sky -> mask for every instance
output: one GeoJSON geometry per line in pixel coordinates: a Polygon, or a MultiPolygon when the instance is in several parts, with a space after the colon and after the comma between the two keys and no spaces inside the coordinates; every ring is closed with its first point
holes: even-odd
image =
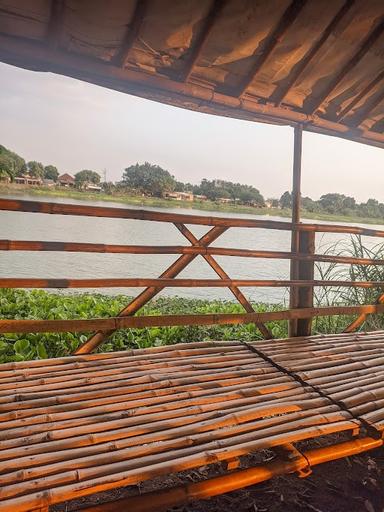
{"type": "MultiPolygon", "coordinates": [[[[119,181],[124,169],[134,163],[147,161],[165,168],[180,181],[197,183],[203,178],[212,179],[216,178],[253,185],[266,197],[278,197],[286,190],[291,190],[293,128],[237,120],[194,112],[139,98],[59,75],[29,71],[0,63],[0,143],[29,160],[56,165],[61,173],[67,172],[73,174],[83,169],[91,169],[102,173],[106,169],[107,181],[119,181]]],[[[353,196],[360,202],[372,197],[384,203],[384,150],[328,136],[305,133],[303,139],[302,194],[317,199],[327,192],[337,192],[353,196]]]]}

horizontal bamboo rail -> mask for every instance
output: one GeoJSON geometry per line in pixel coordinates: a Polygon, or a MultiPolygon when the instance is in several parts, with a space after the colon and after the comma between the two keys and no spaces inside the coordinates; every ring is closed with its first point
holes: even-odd
{"type": "Polygon", "coordinates": [[[32,278],[2,278],[0,281],[0,288],[89,288],[112,287],[137,287],[142,288],[151,287],[155,288],[176,287],[211,287],[228,288],[232,286],[241,287],[287,287],[291,286],[302,287],[314,286],[315,287],[342,287],[365,288],[384,288],[384,281],[356,281],[334,280],[264,280],[242,279],[190,279],[158,278],[134,278],[80,279],[54,279],[32,278]]]}
{"type": "Polygon", "coordinates": [[[81,205],[5,199],[0,199],[0,210],[9,211],[82,216],[101,217],[176,223],[211,226],[255,228],[261,228],[290,231],[294,229],[301,231],[307,231],[352,234],[384,238],[384,231],[354,226],[307,223],[292,224],[291,222],[253,219],[232,218],[186,214],[166,213],[135,209],[81,205]]]}
{"type": "Polygon", "coordinates": [[[0,333],[71,332],[85,332],[93,330],[113,330],[127,328],[162,327],[171,326],[194,325],[231,325],[297,319],[334,315],[377,314],[384,313],[384,304],[375,304],[373,305],[349,306],[337,306],[294,309],[280,311],[230,314],[211,314],[144,316],[115,317],[91,319],[55,320],[0,320],[0,333]]]}
{"type": "Polygon", "coordinates": [[[274,259],[290,259],[304,261],[313,261],[346,264],[369,265],[379,266],[384,265],[384,259],[361,258],[335,255],[295,253],[280,251],[271,251],[217,247],[193,246],[161,246],[139,245],[125,245],[82,243],[47,241],[32,241],[0,240],[0,251],[40,251],[63,252],[105,253],[118,254],[183,254],[202,255],[223,256],[274,259]]]}
{"type": "Polygon", "coordinates": [[[196,325],[255,323],[264,338],[272,338],[272,333],[264,323],[276,320],[289,320],[291,325],[297,326],[296,334],[311,334],[311,319],[316,316],[347,314],[359,314],[358,318],[349,325],[347,330],[353,330],[359,327],[369,314],[381,312],[380,304],[370,306],[313,308],[313,287],[323,287],[384,288],[384,281],[313,280],[313,262],[359,265],[384,265],[384,260],[336,255],[316,254],[314,250],[314,233],[319,232],[345,233],[384,237],[384,231],[349,226],[306,224],[265,220],[177,214],[122,208],[40,202],[9,199],[0,199],[0,210],[52,214],[115,218],[172,223],[185,237],[191,246],[175,245],[149,246],[141,245],[103,244],[75,242],[0,240],[0,251],[35,251],[136,254],[178,254],[178,259],[157,278],[52,279],[36,278],[0,278],[0,288],[90,288],[113,287],[146,288],[114,318],[106,319],[50,321],[0,321],[0,332],[44,332],[50,330],[57,332],[68,330],[75,332],[96,331],[75,353],[79,354],[88,353],[96,348],[118,328],[135,328],[151,326],[196,325]],[[246,314],[222,315],[172,315],[164,317],[132,317],[165,287],[211,287],[228,288],[245,310],[246,314]],[[311,246],[304,245],[298,252],[241,249],[226,247],[211,247],[212,243],[228,229],[235,227],[285,230],[297,232],[300,240],[308,234],[313,242],[311,246]],[[288,280],[244,279],[231,279],[220,264],[215,260],[213,256],[284,259],[294,261],[302,272],[288,280]],[[298,298],[292,310],[260,314],[253,311],[253,306],[241,291],[243,287],[276,287],[289,288],[298,298]],[[181,279],[176,276],[200,254],[216,273],[220,279],[181,279]],[[213,226],[199,241],[185,224],[213,226]]]}

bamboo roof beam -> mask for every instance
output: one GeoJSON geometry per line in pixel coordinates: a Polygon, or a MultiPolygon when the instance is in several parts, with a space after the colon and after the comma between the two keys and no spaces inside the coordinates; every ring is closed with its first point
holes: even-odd
{"type": "Polygon", "coordinates": [[[51,8],[49,24],[48,24],[46,37],[48,43],[51,47],[55,49],[59,46],[63,24],[63,20],[65,5],[65,0],[51,0],[50,7],[51,8]]]}
{"type": "Polygon", "coordinates": [[[354,4],[356,0],[346,0],[345,2],[336,15],[331,21],[319,38],[308,52],[291,73],[288,79],[287,83],[277,88],[271,96],[270,99],[276,106],[280,106],[284,99],[297,82],[322,47],[354,4]]]}
{"type": "Polygon", "coordinates": [[[113,63],[117,66],[121,68],[125,68],[127,62],[134,42],[138,36],[143,23],[144,18],[146,9],[146,4],[147,0],[137,0],[136,5],[132,19],[120,48],[117,52],[113,59],[113,63]]]}
{"type": "Polygon", "coordinates": [[[192,74],[195,66],[200,57],[205,45],[208,38],[212,31],[215,22],[226,2],[226,0],[213,0],[211,8],[206,18],[205,19],[204,24],[194,46],[192,48],[191,54],[187,62],[184,70],[181,75],[181,81],[186,82],[188,81],[192,74]]]}
{"type": "Polygon", "coordinates": [[[349,60],[335,77],[331,81],[322,93],[316,98],[310,101],[305,110],[308,115],[313,115],[329,97],[344,78],[361,60],[370,50],[374,44],[384,32],[384,18],[381,18],[381,20],[375,27],[363,42],[355,55],[349,60]]]}
{"type": "Polygon", "coordinates": [[[293,0],[284,13],[278,24],[263,43],[261,49],[257,48],[257,55],[251,70],[249,74],[240,85],[237,91],[233,93],[234,96],[241,97],[245,94],[257,75],[264,63],[273,51],[284,35],[291,26],[305,5],[307,0],[293,0]]]}
{"type": "Polygon", "coordinates": [[[363,98],[367,96],[372,89],[382,81],[384,80],[384,70],[378,74],[373,80],[369,82],[365,88],[337,115],[337,121],[342,121],[349,113],[363,98]]]}

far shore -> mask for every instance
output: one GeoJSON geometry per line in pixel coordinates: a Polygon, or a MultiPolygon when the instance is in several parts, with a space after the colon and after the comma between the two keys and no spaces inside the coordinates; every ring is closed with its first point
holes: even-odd
{"type": "MultiPolygon", "coordinates": [[[[205,211],[234,213],[272,216],[290,218],[291,214],[290,209],[245,206],[243,205],[224,204],[207,200],[205,201],[185,201],[143,196],[130,196],[122,194],[116,194],[112,195],[104,193],[86,192],[65,188],[54,188],[27,186],[0,183],[0,196],[13,195],[66,198],[87,201],[95,201],[116,202],[134,206],[161,208],[179,208],[205,211]]],[[[336,215],[320,213],[315,213],[302,210],[301,215],[303,219],[320,220],[325,221],[351,223],[384,225],[384,218],[378,218],[336,215]]]]}

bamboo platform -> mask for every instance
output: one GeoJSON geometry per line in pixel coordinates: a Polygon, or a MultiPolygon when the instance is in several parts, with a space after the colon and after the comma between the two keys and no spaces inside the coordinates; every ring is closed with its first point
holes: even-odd
{"type": "Polygon", "coordinates": [[[160,476],[223,461],[230,461],[255,451],[342,432],[379,439],[384,428],[384,391],[382,387],[384,372],[384,331],[367,334],[348,334],[247,343],[235,342],[205,342],[101,354],[93,354],[54,359],[2,364],[0,368],[0,489],[0,510],[18,512],[39,509],[46,510],[49,505],[114,488],[133,484],[160,476]]]}

